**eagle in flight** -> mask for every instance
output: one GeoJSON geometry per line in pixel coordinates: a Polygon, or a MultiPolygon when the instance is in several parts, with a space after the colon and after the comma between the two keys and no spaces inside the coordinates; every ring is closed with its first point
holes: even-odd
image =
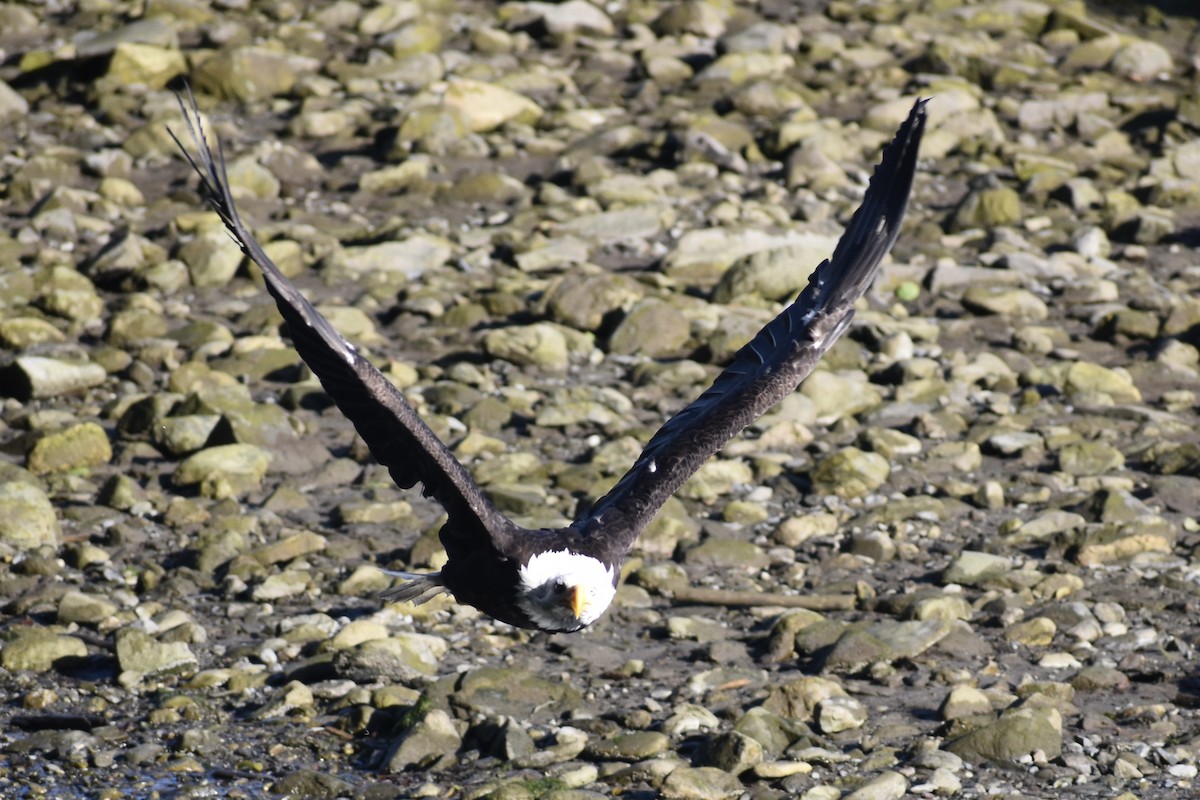
{"type": "Polygon", "coordinates": [[[801,294],[739,351],[709,389],[660,428],[624,477],[582,516],[564,528],[532,530],[516,524],[495,507],[468,472],[392,384],[329,323],[274,264],[240,218],[230,188],[222,147],[214,153],[204,134],[194,96],[179,99],[194,151],[170,133],[199,177],[199,190],[249,259],[260,268],[298,353],[400,488],[422,483],[424,493],[442,505],[448,515],[439,536],[449,558],[440,571],[426,574],[394,573],[405,581],[384,596],[419,603],[443,592],[507,624],[551,632],[575,632],[595,623],[614,599],[622,562],[640,534],[668,498],[717,450],[798,386],[851,323],[856,302],[873,282],[881,260],[897,238],[909,197],[926,120],[925,100],[918,100],[881,157],[861,203],[830,258],[816,267],[801,294]]]}

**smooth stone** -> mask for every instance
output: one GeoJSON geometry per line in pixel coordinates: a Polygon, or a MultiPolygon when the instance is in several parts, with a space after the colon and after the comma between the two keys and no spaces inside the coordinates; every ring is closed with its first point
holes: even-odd
{"type": "Polygon", "coordinates": [[[34,550],[42,546],[57,547],[60,541],[60,531],[58,519],[50,499],[42,489],[30,483],[20,482],[0,482],[0,542],[19,550],[34,550]]]}
{"type": "Polygon", "coordinates": [[[91,468],[108,463],[114,454],[106,431],[95,422],[85,422],[45,436],[36,442],[27,457],[29,471],[35,474],[57,473],[91,468]]]}
{"type": "Polygon", "coordinates": [[[45,672],[54,668],[56,663],[71,659],[82,659],[87,657],[87,648],[82,640],[73,636],[51,633],[40,628],[20,633],[14,638],[6,642],[0,652],[0,666],[9,671],[27,670],[35,672],[45,672]]]}

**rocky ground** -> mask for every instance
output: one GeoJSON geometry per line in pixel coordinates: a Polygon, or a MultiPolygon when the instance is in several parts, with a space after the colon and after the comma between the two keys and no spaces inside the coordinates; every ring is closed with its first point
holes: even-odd
{"type": "Polygon", "coordinates": [[[586,2],[61,0],[0,5],[0,211],[0,796],[7,798],[391,797],[896,798],[901,796],[1190,797],[1200,763],[1200,551],[1200,265],[1200,59],[1194,3],[730,0],[586,2]],[[278,313],[213,216],[204,211],[165,127],[181,122],[172,90],[186,78],[226,151],[241,206],[273,257],[403,390],[502,507],[526,524],[559,523],[614,483],[658,425],[704,388],[730,354],[779,309],[832,247],[886,141],[918,95],[935,97],[906,230],[853,329],[806,385],[700,470],[642,539],[613,609],[587,633],[546,637],[512,629],[448,602],[380,608],[381,567],[436,567],[439,508],[392,485],[280,335],[278,313]]]}

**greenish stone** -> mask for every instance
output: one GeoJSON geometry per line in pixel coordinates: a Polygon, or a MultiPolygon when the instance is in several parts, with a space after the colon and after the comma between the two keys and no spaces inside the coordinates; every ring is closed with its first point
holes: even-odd
{"type": "Polygon", "coordinates": [[[152,636],[134,628],[123,628],[116,634],[116,653],[121,670],[153,677],[171,674],[192,673],[198,668],[198,660],[185,642],[160,642],[152,636]]]}
{"type": "Polygon", "coordinates": [[[20,632],[15,638],[5,642],[0,653],[0,665],[10,671],[26,670],[36,672],[45,672],[55,668],[55,665],[70,660],[87,658],[87,648],[83,641],[75,637],[63,634],[56,634],[39,629],[20,632]]]}
{"type": "Polygon", "coordinates": [[[112,449],[106,431],[94,422],[85,422],[45,436],[37,441],[27,456],[29,470],[35,474],[43,474],[90,468],[108,463],[112,457],[112,449]]]}
{"type": "Polygon", "coordinates": [[[874,491],[883,485],[890,475],[890,467],[886,458],[876,453],[866,452],[854,447],[846,447],[822,459],[812,471],[812,480],[817,491],[845,498],[861,497],[874,491]]]}

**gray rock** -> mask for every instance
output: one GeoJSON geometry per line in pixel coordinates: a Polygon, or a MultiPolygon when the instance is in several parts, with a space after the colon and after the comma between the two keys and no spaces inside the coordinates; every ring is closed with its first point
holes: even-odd
{"type": "Polygon", "coordinates": [[[1010,559],[1002,556],[976,551],[964,551],[946,569],[942,575],[942,582],[972,586],[979,585],[1006,575],[1013,568],[1010,559]]]}
{"type": "Polygon", "coordinates": [[[939,714],[943,720],[952,720],[989,713],[991,709],[991,704],[987,695],[977,688],[967,685],[960,685],[954,687],[943,700],[939,710],[939,714]]]}
{"type": "Polygon", "coordinates": [[[1069,444],[1058,450],[1059,469],[1068,474],[1077,476],[1098,475],[1121,469],[1125,463],[1124,455],[1116,448],[1102,440],[1069,444]]]}
{"type": "Polygon", "coordinates": [[[1039,750],[1049,759],[1058,758],[1062,751],[1061,716],[1054,709],[1036,708],[1022,708],[1006,712],[995,722],[972,731],[950,742],[946,746],[951,752],[969,761],[1014,761],[1039,750]]]}
{"type": "Polygon", "coordinates": [[[609,339],[609,352],[627,355],[637,354],[654,358],[679,354],[690,339],[690,323],[677,306],[657,299],[648,299],[638,302],[620,322],[609,339]]]}
{"type": "Polygon", "coordinates": [[[57,617],[60,622],[67,623],[78,623],[90,625],[97,624],[114,616],[117,612],[118,606],[110,601],[98,595],[84,593],[77,591],[68,591],[59,601],[57,612],[57,617]]]}
{"type": "Polygon", "coordinates": [[[333,662],[339,674],[361,683],[380,680],[406,681],[436,675],[441,661],[448,649],[445,641],[437,637],[414,633],[396,633],[386,638],[369,640],[351,649],[338,653],[333,662]]]}
{"type": "Polygon", "coordinates": [[[779,301],[790,300],[807,285],[809,274],[815,266],[831,255],[837,242],[836,237],[808,233],[784,246],[750,253],[736,260],[722,276],[714,291],[713,302],[726,303],[742,295],[756,295],[765,299],[779,301]]]}
{"type": "Polygon", "coordinates": [[[540,19],[550,34],[556,36],[584,35],[611,36],[614,29],[612,22],[604,11],[585,0],[567,0],[567,2],[556,4],[541,2],[524,2],[524,9],[540,19]]]}
{"type": "Polygon", "coordinates": [[[462,744],[462,738],[449,714],[439,709],[433,709],[395,740],[384,757],[383,770],[392,773],[402,772],[414,767],[424,769],[439,770],[455,764],[455,754],[462,744]]]}
{"type": "Polygon", "coordinates": [[[176,417],[168,417],[150,429],[153,441],[166,452],[178,456],[186,455],[202,449],[206,445],[221,419],[219,415],[190,414],[176,417]]]}
{"type": "Polygon", "coordinates": [[[553,718],[577,706],[581,700],[581,695],[574,687],[555,681],[548,680],[522,670],[494,668],[477,668],[464,673],[452,698],[454,705],[476,712],[492,715],[507,715],[529,720],[553,718]]]}
{"type": "Polygon", "coordinates": [[[1131,42],[1118,51],[1113,57],[1109,68],[1116,74],[1138,82],[1148,82],[1170,73],[1173,67],[1173,59],[1166,47],[1156,42],[1139,39],[1131,42]]]}
{"type": "Polygon", "coordinates": [[[992,314],[1025,319],[1040,320],[1045,319],[1049,313],[1046,303],[1028,290],[1014,287],[981,285],[970,287],[964,294],[962,300],[965,308],[979,314],[992,314]]]}
{"type": "Polygon", "coordinates": [[[735,730],[723,733],[709,740],[704,747],[702,761],[704,765],[711,766],[733,775],[739,775],[761,763],[764,758],[764,748],[757,740],[735,730]]]}
{"type": "Polygon", "coordinates": [[[608,738],[590,742],[584,752],[587,757],[598,760],[639,761],[655,757],[667,751],[671,743],[665,734],[655,731],[635,731],[627,733],[621,733],[608,738]]]}
{"type": "Polygon", "coordinates": [[[823,701],[832,697],[848,697],[847,693],[836,680],[823,677],[802,677],[771,687],[767,697],[762,706],[764,710],[785,719],[804,721],[813,719],[816,708],[823,701]]]}
{"type": "Polygon", "coordinates": [[[311,585],[311,578],[306,570],[285,570],[281,572],[269,575],[259,583],[253,587],[250,593],[251,599],[257,602],[272,602],[300,595],[307,591],[311,585]]]}
{"type": "Polygon", "coordinates": [[[666,800],[733,800],[741,795],[744,788],[741,782],[736,776],[715,767],[689,767],[681,766],[671,772],[661,786],[659,795],[666,800]]]}
{"type": "Polygon", "coordinates": [[[313,60],[258,46],[241,46],[223,49],[207,60],[193,73],[193,80],[198,91],[247,103],[259,101],[290,92],[301,73],[314,71],[317,65],[313,60]]]}
{"type": "Polygon", "coordinates": [[[866,723],[868,716],[867,708],[859,701],[851,697],[832,697],[820,702],[816,708],[815,721],[819,729],[826,734],[834,734],[861,727],[866,723]]]}
{"type": "Polygon", "coordinates": [[[160,641],[148,634],[135,628],[123,628],[116,634],[116,651],[118,662],[122,671],[136,674],[145,678],[154,678],[175,674],[189,674],[195,672],[199,665],[198,659],[192,652],[187,643],[178,641],[160,641]]]}
{"type": "Polygon", "coordinates": [[[483,340],[484,348],[489,355],[521,365],[530,365],[550,370],[565,371],[569,364],[569,353],[567,339],[560,327],[551,323],[535,323],[530,325],[512,326],[488,331],[483,340]]]}
{"type": "Polygon", "coordinates": [[[358,247],[347,248],[335,259],[338,265],[355,273],[367,274],[380,272],[385,273],[399,273],[408,279],[418,278],[427,271],[441,266],[449,260],[453,253],[453,245],[444,238],[427,234],[417,234],[400,241],[393,241],[358,247]]]}
{"type": "Polygon", "coordinates": [[[107,372],[102,366],[92,363],[80,363],[37,356],[21,356],[0,373],[0,386],[4,386],[3,395],[23,400],[58,397],[83,390],[103,383],[107,377],[107,372]]]}

